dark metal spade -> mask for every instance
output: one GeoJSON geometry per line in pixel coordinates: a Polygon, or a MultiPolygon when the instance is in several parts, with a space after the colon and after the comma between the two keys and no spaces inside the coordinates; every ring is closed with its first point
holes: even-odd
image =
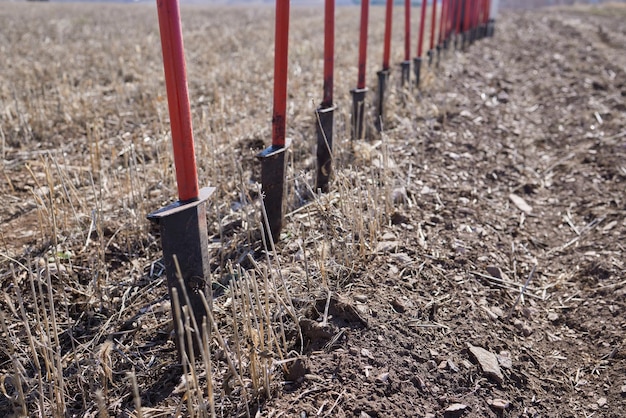
{"type": "Polygon", "coordinates": [[[198,327],[191,331],[202,333],[201,327],[207,312],[203,301],[209,275],[208,242],[206,211],[206,203],[215,189],[210,187],[198,190],[198,183],[191,116],[185,67],[185,61],[178,0],[162,0],[157,3],[171,130],[179,200],[168,206],[150,214],[147,218],[159,225],[169,294],[172,301],[172,311],[178,351],[181,359],[186,355],[190,358],[201,355],[199,348],[202,335],[194,335],[191,347],[184,336],[186,332],[184,323],[193,323],[186,312],[190,311],[198,327]],[[178,303],[174,301],[176,294],[179,298],[178,303]]]}

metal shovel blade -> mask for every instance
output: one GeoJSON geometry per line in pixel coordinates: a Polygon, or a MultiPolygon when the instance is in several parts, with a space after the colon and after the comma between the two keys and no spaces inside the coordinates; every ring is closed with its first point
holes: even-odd
{"type": "MultiPolygon", "coordinates": [[[[185,307],[187,303],[185,293],[190,302],[187,310],[193,313],[196,323],[202,332],[202,324],[207,312],[201,294],[209,288],[208,281],[210,270],[208,251],[208,237],[206,213],[206,203],[215,190],[212,186],[200,189],[198,199],[190,202],[176,202],[148,215],[148,219],[158,224],[160,228],[163,253],[163,262],[166,270],[168,290],[173,303],[173,289],[176,289],[180,304],[180,311],[175,313],[175,303],[171,304],[177,338],[176,343],[180,356],[184,353],[190,354],[190,348],[186,342],[184,324],[181,329],[176,318],[181,318],[185,324],[185,307]],[[185,346],[181,347],[179,343],[182,335],[185,346]],[[183,284],[179,279],[179,273],[183,284]]],[[[193,344],[196,359],[200,354],[198,340],[194,335],[193,344]]]]}
{"type": "Polygon", "coordinates": [[[408,61],[404,61],[400,64],[401,66],[401,80],[402,86],[408,85],[410,82],[410,70],[411,64],[410,60],[406,60],[408,61]]]}
{"type": "Polygon", "coordinates": [[[415,81],[416,87],[418,87],[419,88],[422,58],[420,57],[416,57],[413,59],[414,65],[415,81]]]}
{"type": "Polygon", "coordinates": [[[495,26],[495,20],[493,19],[489,19],[487,25],[487,35],[488,37],[492,37],[494,36],[495,26]]]}
{"type": "Polygon", "coordinates": [[[365,97],[368,90],[366,87],[362,89],[355,89],[351,90],[352,97],[353,99],[351,128],[352,134],[352,139],[364,139],[364,135],[365,131],[364,127],[365,117],[365,97]]]}
{"type": "Polygon", "coordinates": [[[378,98],[377,117],[375,125],[377,130],[381,132],[383,128],[385,119],[385,106],[386,90],[389,78],[390,72],[389,70],[382,70],[377,72],[378,80],[378,98]]]}
{"type": "Polygon", "coordinates": [[[329,191],[329,183],[332,172],[332,159],[333,137],[333,116],[336,105],[328,108],[320,108],[316,109],[317,153],[317,169],[316,190],[321,190],[321,192],[326,193],[329,191]]]}
{"type": "Polygon", "coordinates": [[[286,162],[285,160],[286,152],[291,144],[291,139],[286,139],[284,146],[278,146],[272,145],[264,150],[256,156],[261,162],[261,177],[262,183],[263,203],[269,226],[269,235],[267,229],[267,225],[263,221],[263,228],[266,238],[271,237],[274,242],[278,241],[283,224],[283,215],[285,196],[286,162]]]}

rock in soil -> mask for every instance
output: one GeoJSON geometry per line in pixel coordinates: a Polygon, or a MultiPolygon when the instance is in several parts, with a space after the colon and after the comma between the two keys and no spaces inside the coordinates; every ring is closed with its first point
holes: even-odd
{"type": "Polygon", "coordinates": [[[444,417],[448,418],[452,418],[459,417],[468,409],[468,406],[464,404],[459,403],[455,403],[446,408],[444,412],[444,417]]]}
{"type": "Polygon", "coordinates": [[[489,377],[495,380],[498,384],[502,384],[504,380],[504,377],[499,366],[497,356],[489,351],[482,348],[474,346],[470,346],[469,349],[470,352],[479,364],[484,374],[489,377]]]}

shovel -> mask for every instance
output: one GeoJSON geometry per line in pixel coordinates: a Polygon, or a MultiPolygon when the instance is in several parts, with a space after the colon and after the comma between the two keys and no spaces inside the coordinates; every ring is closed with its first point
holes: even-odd
{"type": "Polygon", "coordinates": [[[190,358],[196,357],[200,352],[198,348],[203,335],[195,335],[191,347],[185,337],[185,322],[189,330],[202,332],[202,323],[207,315],[203,294],[207,288],[207,279],[210,273],[209,266],[206,209],[206,202],[214,191],[212,187],[198,189],[198,183],[191,116],[189,102],[180,16],[178,0],[158,0],[157,4],[169,111],[179,200],[148,215],[148,219],[158,224],[160,228],[164,263],[166,271],[168,291],[172,302],[172,310],[177,347],[180,358],[185,354],[190,358]],[[191,319],[185,310],[193,315],[191,319]],[[175,303],[177,295],[179,300],[175,303]]]}

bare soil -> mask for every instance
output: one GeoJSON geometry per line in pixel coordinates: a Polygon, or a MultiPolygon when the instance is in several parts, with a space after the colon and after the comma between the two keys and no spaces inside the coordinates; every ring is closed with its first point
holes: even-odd
{"type": "MultiPolygon", "coordinates": [[[[290,192],[286,227],[272,257],[264,250],[257,230],[260,223],[258,195],[259,168],[253,155],[269,143],[272,70],[272,9],[184,7],[183,20],[201,183],[218,187],[209,215],[215,320],[231,349],[252,353],[235,367],[242,370],[261,357],[272,365],[267,391],[252,391],[254,376],[238,387],[229,376],[228,351],[212,336],[211,374],[198,377],[203,393],[211,392],[218,416],[529,417],[622,417],[626,401],[626,7],[606,4],[599,8],[565,8],[502,14],[497,20],[495,37],[478,41],[463,51],[444,51],[439,67],[426,68],[421,90],[399,86],[399,70],[394,70],[385,131],[357,144],[349,140],[349,91],[356,76],[357,8],[339,8],[337,41],[335,179],[329,195],[312,194],[314,159],[314,109],[321,97],[321,10],[294,8],[291,34],[289,132],[294,139],[289,178],[290,192]],[[271,347],[255,356],[256,338],[238,339],[237,280],[250,272],[278,280],[271,298],[271,326],[284,336],[280,357],[271,347]]],[[[0,416],[21,416],[24,403],[30,416],[140,416],[163,416],[208,414],[202,405],[189,404],[192,395],[176,356],[158,232],[149,226],[144,216],[176,198],[155,10],[147,6],[14,4],[0,11],[0,57],[4,67],[0,85],[1,144],[0,273],[1,288],[0,416]]],[[[373,10],[368,81],[374,98],[374,76],[382,51],[382,8],[373,10]]],[[[394,28],[394,62],[401,62],[401,23],[394,28]]]]}

